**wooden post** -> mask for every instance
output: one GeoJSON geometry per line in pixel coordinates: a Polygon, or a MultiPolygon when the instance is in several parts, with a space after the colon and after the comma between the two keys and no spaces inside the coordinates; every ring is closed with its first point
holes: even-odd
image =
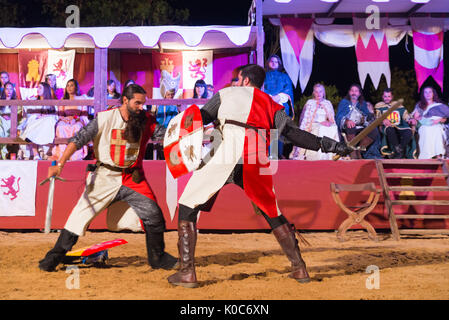
{"type": "Polygon", "coordinates": [[[10,106],[11,113],[10,118],[11,123],[10,126],[10,138],[16,139],[15,138],[17,137],[17,133],[18,115],[18,107],[17,105],[14,105],[10,106]]]}
{"type": "Polygon", "coordinates": [[[256,0],[256,17],[257,35],[256,40],[257,38],[256,52],[257,50],[257,64],[263,67],[264,67],[264,40],[263,19],[263,8],[262,10],[263,1],[261,0],[256,0]]]}
{"type": "Polygon", "coordinates": [[[94,53],[94,103],[95,113],[104,110],[106,107],[106,102],[107,98],[106,94],[107,86],[107,60],[108,48],[95,48],[94,53]]]}

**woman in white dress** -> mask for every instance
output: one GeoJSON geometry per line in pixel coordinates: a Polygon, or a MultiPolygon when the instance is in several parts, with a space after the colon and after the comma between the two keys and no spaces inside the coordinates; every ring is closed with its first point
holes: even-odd
{"type": "MultiPolygon", "coordinates": [[[[28,142],[32,142],[34,145],[25,146],[33,152],[33,160],[39,160],[46,159],[49,148],[47,144],[53,143],[55,136],[55,126],[58,119],[56,114],[56,110],[54,106],[25,106],[25,120],[21,125],[19,129],[21,130],[20,138],[28,142]]],[[[51,87],[46,83],[41,82],[38,87],[38,100],[52,99],[52,94],[51,87]]]]}
{"type": "MultiPolygon", "coordinates": [[[[88,123],[88,113],[87,106],[59,106],[58,111],[59,119],[57,123],[55,132],[56,138],[71,138],[84,126],[88,123]]],[[[63,99],[75,100],[78,99],[90,99],[86,96],[80,94],[78,82],[74,79],[72,79],[67,82],[63,99]]],[[[66,144],[59,144],[54,147],[52,151],[52,159],[59,159],[67,146],[66,144]]],[[[88,152],[87,146],[86,146],[76,151],[69,160],[83,160],[86,156],[88,152]]]]}
{"type": "MultiPolygon", "coordinates": [[[[339,142],[338,130],[335,121],[335,115],[333,107],[330,101],[326,99],[324,86],[320,84],[315,84],[313,88],[313,99],[309,99],[304,106],[300,119],[300,129],[307,131],[320,137],[326,136],[339,142]]],[[[290,156],[291,159],[300,160],[331,160],[334,154],[330,153],[323,153],[320,151],[307,150],[296,147],[295,146],[290,156]]]]}
{"type": "Polygon", "coordinates": [[[441,102],[435,89],[431,87],[425,87],[421,92],[421,98],[411,115],[410,124],[417,127],[419,137],[418,141],[419,151],[419,159],[443,158],[446,153],[446,145],[448,138],[445,132],[445,126],[448,126],[449,112],[449,107],[445,105],[441,102]]]}
{"type": "MultiPolygon", "coordinates": [[[[5,138],[10,136],[11,122],[11,106],[0,106],[0,137],[5,138]]],[[[17,98],[16,92],[13,84],[9,81],[4,84],[3,89],[0,95],[0,99],[5,100],[16,100],[17,98]]],[[[0,145],[0,159],[7,159],[8,153],[17,153],[18,145],[6,145],[2,144],[4,145],[0,145]]],[[[18,125],[20,124],[22,111],[22,107],[18,105],[18,125]]]]}

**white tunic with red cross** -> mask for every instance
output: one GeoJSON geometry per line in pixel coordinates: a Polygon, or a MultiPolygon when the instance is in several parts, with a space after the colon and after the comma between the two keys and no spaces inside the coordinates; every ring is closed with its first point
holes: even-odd
{"type": "Polygon", "coordinates": [[[256,88],[250,87],[230,87],[219,91],[221,104],[219,108],[217,117],[220,121],[222,133],[222,140],[219,146],[214,150],[214,154],[204,167],[194,172],[179,200],[180,204],[193,208],[205,203],[221,189],[239,161],[243,160],[243,184],[245,193],[256,205],[270,217],[275,217],[281,214],[277,205],[273,186],[273,182],[268,153],[270,130],[275,128],[273,115],[284,107],[274,102],[269,95],[256,88]],[[239,125],[225,123],[227,120],[233,120],[259,129],[259,132],[251,128],[246,128],[239,125]]]}

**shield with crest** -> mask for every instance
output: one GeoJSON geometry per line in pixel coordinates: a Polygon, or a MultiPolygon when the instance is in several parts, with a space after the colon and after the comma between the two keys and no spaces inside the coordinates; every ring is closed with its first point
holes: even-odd
{"type": "Polygon", "coordinates": [[[199,107],[195,105],[192,105],[171,119],[168,125],[164,138],[164,154],[167,165],[174,178],[175,178],[196,170],[199,166],[201,162],[201,156],[203,136],[203,126],[202,119],[199,107]]]}

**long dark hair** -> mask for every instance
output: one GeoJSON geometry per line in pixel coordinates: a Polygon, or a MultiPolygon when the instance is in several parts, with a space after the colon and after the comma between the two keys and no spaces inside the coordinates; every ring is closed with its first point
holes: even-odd
{"type": "Polygon", "coordinates": [[[67,85],[69,82],[73,82],[75,85],[75,96],[79,96],[81,95],[79,86],[78,82],[74,79],[69,79],[66,84],[66,88],[64,90],[64,94],[63,99],[70,99],[70,96],[67,91],[67,85]]]}
{"type": "Polygon", "coordinates": [[[4,85],[3,90],[1,94],[0,99],[5,100],[6,98],[6,87],[7,85],[11,85],[13,89],[13,94],[12,92],[11,100],[16,100],[17,98],[16,90],[15,89],[14,84],[8,81],[4,85]]]}
{"type": "Polygon", "coordinates": [[[352,87],[357,87],[359,89],[360,95],[358,99],[359,103],[362,104],[365,100],[364,98],[362,89],[360,85],[355,83],[349,87],[349,89],[347,95],[345,97],[346,100],[351,101],[351,98],[349,92],[352,87]]]}
{"type": "Polygon", "coordinates": [[[427,107],[427,102],[424,96],[424,93],[425,89],[429,88],[432,90],[433,94],[433,101],[436,102],[442,102],[439,97],[437,92],[436,89],[430,86],[428,86],[421,89],[420,97],[420,101],[418,102],[418,106],[423,110],[425,110],[427,107]]]}
{"type": "MultiPolygon", "coordinates": [[[[136,114],[132,113],[129,114],[129,118],[127,122],[124,134],[124,138],[131,143],[135,143],[139,141],[141,137],[143,130],[144,130],[147,118],[145,112],[141,112],[136,114]]],[[[125,97],[129,100],[133,99],[135,94],[146,94],[146,91],[140,86],[136,84],[132,84],[123,89],[123,94],[121,97],[121,101],[123,105],[123,97],[125,97]]]]}
{"type": "MultiPolygon", "coordinates": [[[[117,88],[115,87],[114,89],[113,96],[116,100],[117,99],[121,96],[120,95],[117,91],[117,88]]],[[[111,79],[107,81],[107,86],[109,86],[114,83],[115,85],[115,81],[111,79]]],[[[106,91],[107,91],[107,94],[109,94],[108,88],[106,91]]]]}
{"type": "Polygon", "coordinates": [[[269,66],[269,62],[274,56],[278,61],[278,68],[273,70],[282,71],[280,72],[284,71],[284,67],[281,59],[278,55],[274,54],[271,54],[266,61],[266,68],[265,66],[266,71],[270,71],[271,70],[269,66]]]}
{"type": "Polygon", "coordinates": [[[201,79],[200,79],[196,81],[194,87],[194,93],[193,98],[207,98],[207,85],[205,81],[201,79]],[[201,97],[198,97],[198,94],[196,92],[196,87],[204,87],[204,91],[201,97]]]}
{"type": "MultiPolygon", "coordinates": [[[[52,89],[49,84],[45,82],[41,82],[40,85],[42,85],[43,89],[43,94],[42,96],[38,96],[38,99],[52,99],[52,89]]],[[[53,106],[49,107],[47,107],[46,112],[50,113],[54,113],[56,112],[56,108],[53,106]]],[[[46,109],[44,108],[43,108],[44,110],[46,109]]]]}
{"type": "Polygon", "coordinates": [[[43,95],[38,97],[40,98],[38,99],[52,99],[52,95],[51,88],[49,84],[45,82],[42,82],[39,84],[43,86],[43,95]]]}

